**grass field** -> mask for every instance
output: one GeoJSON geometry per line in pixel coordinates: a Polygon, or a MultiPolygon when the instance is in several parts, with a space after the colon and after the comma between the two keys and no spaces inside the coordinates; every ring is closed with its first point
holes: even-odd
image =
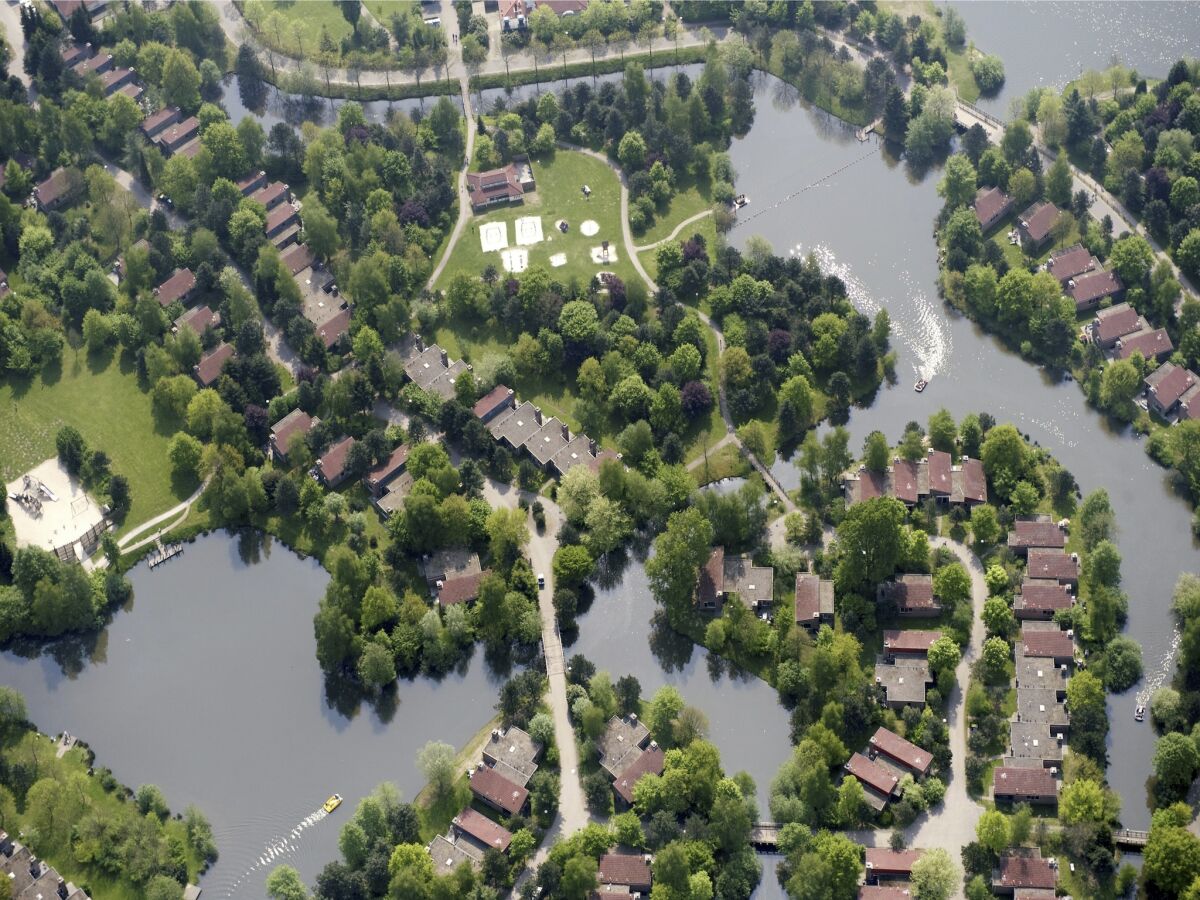
{"type": "Polygon", "coordinates": [[[635,278],[632,264],[625,256],[620,217],[620,190],[618,178],[606,163],[581,153],[559,149],[547,158],[533,161],[532,165],[537,191],[525,197],[524,203],[494,210],[474,218],[453,249],[451,258],[437,285],[444,289],[454,275],[461,271],[478,277],[489,264],[504,272],[500,252],[484,253],[481,247],[479,229],[484,223],[507,222],[508,248],[517,247],[514,221],[527,216],[541,216],[544,241],[528,247],[530,265],[543,265],[555,279],[565,282],[574,277],[585,283],[601,271],[613,271],[626,282],[635,278]],[[589,255],[591,248],[598,246],[606,239],[619,258],[614,263],[594,264],[589,255]],[[580,223],[590,219],[600,224],[599,233],[589,238],[580,232],[580,223]],[[567,264],[557,268],[550,266],[550,256],[559,253],[567,254],[567,264]],[[570,227],[566,234],[560,233],[554,223],[564,218],[570,227]],[[591,188],[591,199],[587,200],[580,189],[585,184],[591,188]]]}
{"type": "Polygon", "coordinates": [[[101,449],[109,455],[113,472],[129,478],[133,504],[122,532],[175,505],[189,493],[189,485],[173,486],[167,454],[168,439],[177,429],[177,423],[163,421],[153,413],[150,395],[141,390],[131,362],[116,357],[90,358],[86,351],[66,348],[60,369],[50,370],[32,379],[6,379],[0,382],[0,418],[5,422],[0,431],[0,475],[6,483],[56,453],[55,436],[60,427],[69,423],[79,430],[91,448],[101,449]]]}

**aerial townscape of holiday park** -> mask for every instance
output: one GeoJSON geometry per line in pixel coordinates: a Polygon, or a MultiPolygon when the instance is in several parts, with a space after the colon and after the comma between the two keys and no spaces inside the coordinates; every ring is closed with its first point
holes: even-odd
{"type": "Polygon", "coordinates": [[[1200,17],[1190,2],[979,0],[0,0],[0,875],[0,900],[500,900],[899,900],[1200,897],[1200,94],[1200,17]]]}

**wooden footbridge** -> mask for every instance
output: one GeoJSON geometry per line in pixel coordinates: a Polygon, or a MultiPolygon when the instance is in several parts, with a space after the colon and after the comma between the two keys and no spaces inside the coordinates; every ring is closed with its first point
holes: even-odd
{"type": "Polygon", "coordinates": [[[1145,847],[1149,838],[1149,832],[1127,829],[1118,829],[1113,832],[1114,842],[1117,846],[1123,849],[1133,849],[1138,850],[1145,847]]]}
{"type": "Polygon", "coordinates": [[[753,824],[750,835],[750,844],[757,849],[773,851],[777,848],[779,836],[783,826],[773,822],[758,822],[753,824]]]}
{"type": "Polygon", "coordinates": [[[859,142],[864,142],[868,140],[870,134],[876,132],[882,124],[882,117],[876,119],[856,132],[856,137],[859,142]]]}

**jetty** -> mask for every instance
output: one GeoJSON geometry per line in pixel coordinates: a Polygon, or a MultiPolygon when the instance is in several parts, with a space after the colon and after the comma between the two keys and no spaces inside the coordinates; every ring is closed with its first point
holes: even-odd
{"type": "Polygon", "coordinates": [[[165,545],[160,540],[156,540],[155,544],[155,548],[148,557],[149,568],[153,569],[183,552],[183,546],[182,542],[177,542],[165,545]]]}
{"type": "Polygon", "coordinates": [[[882,123],[882,117],[876,119],[856,132],[856,137],[859,142],[866,142],[871,134],[877,132],[882,123]]]}

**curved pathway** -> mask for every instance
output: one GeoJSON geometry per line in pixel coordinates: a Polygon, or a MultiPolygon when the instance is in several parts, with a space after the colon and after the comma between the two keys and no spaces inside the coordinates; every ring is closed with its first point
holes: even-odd
{"type": "MultiPolygon", "coordinates": [[[[643,267],[634,244],[628,216],[629,200],[628,184],[623,170],[602,153],[559,140],[557,147],[583,153],[603,162],[615,172],[620,182],[621,196],[620,211],[623,239],[626,252],[634,268],[652,293],[658,293],[659,287],[643,267]]],[[[736,435],[735,426],[728,410],[723,383],[718,379],[718,397],[720,412],[726,426],[727,436],[723,441],[736,442],[750,463],[763,479],[767,487],[778,497],[787,512],[796,510],[796,505],[768,469],[757,457],[736,435]]],[[[723,354],[725,347],[724,335],[709,316],[697,309],[689,307],[713,333],[717,342],[718,355],[723,354]]],[[[680,229],[700,215],[681,223],[680,229]]]]}
{"type": "Polygon", "coordinates": [[[633,249],[638,252],[644,252],[658,247],[677,238],[679,234],[685,227],[706,217],[712,215],[712,209],[707,209],[690,217],[679,223],[673,231],[667,236],[650,244],[638,246],[633,249]]]}
{"type": "MultiPolygon", "coordinates": [[[[467,190],[466,177],[472,159],[477,127],[470,96],[469,79],[462,57],[461,44],[450,44],[452,58],[448,64],[457,77],[466,124],[467,136],[464,161],[458,176],[458,194],[459,208],[458,217],[443,254],[427,282],[427,287],[431,290],[443,272],[450,259],[454,249],[472,215],[469,194],[467,190]]],[[[442,21],[458,21],[451,0],[443,0],[441,11],[442,21]],[[447,16],[454,17],[448,20],[447,16]]]]}
{"type": "MultiPolygon", "coordinates": [[[[155,541],[181,524],[185,521],[193,504],[198,500],[209,483],[207,478],[187,499],[168,510],[142,524],[118,540],[118,547],[123,552],[133,552],[155,541]],[[149,529],[169,519],[172,521],[139,540],[133,540],[149,529]]],[[[102,555],[94,560],[85,561],[85,567],[90,571],[105,569],[108,565],[108,559],[102,555]]]]}

